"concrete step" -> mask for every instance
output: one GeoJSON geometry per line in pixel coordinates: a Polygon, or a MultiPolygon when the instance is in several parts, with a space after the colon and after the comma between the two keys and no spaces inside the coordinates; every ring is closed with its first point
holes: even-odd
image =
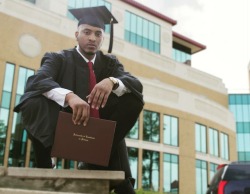
{"type": "MultiPolygon", "coordinates": [[[[66,194],[65,192],[49,191],[40,191],[34,190],[18,189],[4,188],[0,188],[0,194],[66,194]]],[[[67,192],[67,194],[92,194],[90,193],[77,193],[67,192]]]]}
{"type": "Polygon", "coordinates": [[[2,193],[7,194],[7,192],[15,194],[15,192],[18,193],[28,194],[37,192],[43,194],[61,193],[65,194],[66,193],[75,194],[79,193],[86,194],[109,194],[109,189],[111,185],[116,184],[124,180],[124,172],[120,171],[108,171],[86,170],[82,170],[48,169],[26,168],[8,167],[10,168],[0,167],[0,194],[2,193]],[[4,193],[3,189],[7,189],[4,193]]]}

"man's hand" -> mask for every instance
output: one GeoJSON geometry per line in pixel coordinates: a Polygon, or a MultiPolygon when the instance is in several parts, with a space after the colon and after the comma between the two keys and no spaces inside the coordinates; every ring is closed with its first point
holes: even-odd
{"type": "Polygon", "coordinates": [[[88,99],[88,103],[91,104],[91,107],[97,109],[99,109],[101,107],[103,108],[106,104],[109,96],[112,90],[114,84],[113,83],[109,78],[106,78],[101,81],[102,82],[97,83],[91,92],[87,97],[88,99]]]}
{"type": "Polygon", "coordinates": [[[84,126],[86,126],[89,119],[90,113],[90,107],[88,103],[83,100],[75,94],[71,92],[67,94],[65,100],[69,105],[72,109],[73,111],[72,120],[74,123],[79,125],[83,123],[84,126]]]}

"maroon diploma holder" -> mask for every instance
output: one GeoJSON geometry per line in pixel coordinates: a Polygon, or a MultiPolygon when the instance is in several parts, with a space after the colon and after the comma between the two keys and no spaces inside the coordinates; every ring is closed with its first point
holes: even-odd
{"type": "Polygon", "coordinates": [[[115,121],[106,120],[102,119],[94,118],[90,117],[87,126],[79,125],[74,125],[72,118],[72,114],[64,112],[60,112],[57,123],[54,142],[52,149],[51,156],[54,157],[60,158],[93,164],[104,166],[108,166],[115,131],[116,123],[115,121]]]}

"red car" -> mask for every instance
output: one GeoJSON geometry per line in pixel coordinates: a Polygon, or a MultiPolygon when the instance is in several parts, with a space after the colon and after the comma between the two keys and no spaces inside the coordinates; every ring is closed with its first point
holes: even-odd
{"type": "Polygon", "coordinates": [[[208,186],[208,188],[206,194],[250,194],[250,162],[233,162],[233,163],[221,165],[217,168],[217,171],[213,178],[208,186]]]}

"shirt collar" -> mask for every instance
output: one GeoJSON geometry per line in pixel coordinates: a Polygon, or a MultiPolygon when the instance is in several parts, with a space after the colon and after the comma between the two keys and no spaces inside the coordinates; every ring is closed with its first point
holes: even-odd
{"type": "MultiPolygon", "coordinates": [[[[76,49],[77,51],[88,64],[89,60],[81,53],[79,49],[79,45],[77,45],[76,49]]],[[[96,58],[96,54],[95,54],[93,59],[90,61],[94,64],[96,58]]]]}

